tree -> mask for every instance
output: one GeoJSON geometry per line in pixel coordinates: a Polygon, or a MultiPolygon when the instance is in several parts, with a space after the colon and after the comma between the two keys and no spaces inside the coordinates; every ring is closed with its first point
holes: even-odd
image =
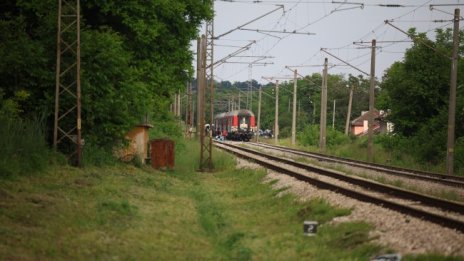
{"type": "MultiPolygon", "coordinates": [[[[414,35],[416,40],[413,46],[407,50],[403,61],[394,63],[387,71],[381,85],[382,90],[379,97],[378,102],[383,108],[391,110],[387,119],[394,123],[395,133],[408,139],[403,149],[425,162],[436,164],[443,161],[446,149],[447,122],[451,63],[450,56],[452,41],[451,30],[436,30],[436,41],[431,41],[423,34],[418,34],[411,28],[410,33],[414,35]]],[[[458,87],[457,92],[456,137],[459,141],[464,134],[464,126],[460,123],[464,122],[464,113],[462,109],[464,105],[464,88],[458,87]]],[[[464,62],[460,60],[458,66],[458,86],[463,85],[464,62]]],[[[458,153],[455,160],[463,162],[464,157],[463,153],[458,153]]],[[[456,151],[464,151],[459,146],[459,142],[456,151]]],[[[460,56],[463,52],[463,47],[461,43],[460,50],[460,56]]]]}
{"type": "MultiPolygon", "coordinates": [[[[138,123],[147,114],[162,118],[167,113],[172,94],[179,88],[183,88],[193,72],[192,64],[193,54],[189,49],[190,41],[196,37],[201,21],[212,17],[211,1],[182,0],[176,1],[116,1],[94,0],[81,2],[82,14],[83,18],[81,22],[82,86],[83,132],[85,139],[97,145],[109,148],[124,137],[124,133],[134,124],[138,123]]],[[[2,60],[0,67],[0,91],[3,100],[15,101],[20,117],[27,118],[39,113],[45,113],[48,118],[47,132],[52,133],[53,124],[56,54],[57,0],[33,0],[29,1],[5,0],[0,5],[0,53],[2,60]],[[25,99],[17,100],[18,94],[27,94],[25,99]]]]}
{"type": "MultiPolygon", "coordinates": [[[[438,30],[437,35],[436,42],[427,39],[424,34],[418,34],[414,45],[409,49],[406,52],[404,61],[394,63],[387,71],[384,77],[381,85],[382,91],[379,100],[379,105],[390,110],[389,120],[395,124],[395,132],[407,137],[415,135],[427,122],[430,119],[439,116],[443,110],[447,111],[449,95],[450,59],[446,56],[450,55],[449,46],[450,46],[451,36],[449,31],[438,30]],[[436,49],[437,51],[432,50],[424,44],[425,41],[427,45],[436,49]]],[[[410,33],[416,33],[412,29],[410,33]]]]}

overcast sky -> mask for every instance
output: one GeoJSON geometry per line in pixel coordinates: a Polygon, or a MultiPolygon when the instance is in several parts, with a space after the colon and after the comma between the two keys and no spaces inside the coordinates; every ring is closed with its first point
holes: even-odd
{"type": "MultiPolygon", "coordinates": [[[[358,75],[363,73],[349,67],[320,50],[326,47],[328,52],[348,62],[366,73],[370,73],[370,49],[352,42],[367,42],[366,46],[370,46],[371,39],[376,39],[378,48],[376,54],[376,77],[381,78],[384,72],[393,62],[402,60],[405,49],[411,46],[411,42],[389,42],[393,41],[410,41],[406,34],[383,22],[390,19],[392,24],[405,31],[414,26],[420,32],[428,32],[429,37],[434,39],[433,31],[437,28],[453,28],[452,19],[455,8],[463,8],[464,0],[405,0],[401,1],[393,0],[355,0],[351,1],[337,0],[290,0],[286,1],[266,0],[215,0],[214,35],[219,36],[267,13],[278,8],[277,4],[283,5],[285,9],[280,9],[254,22],[242,27],[248,30],[236,30],[215,40],[214,58],[215,62],[253,41],[257,42],[250,49],[233,58],[228,59],[228,63],[223,64],[215,68],[214,72],[216,81],[248,81],[250,73],[249,64],[257,60],[262,56],[273,56],[258,63],[274,63],[263,66],[259,64],[253,65],[251,71],[252,78],[262,83],[267,83],[261,77],[289,77],[294,74],[284,66],[310,66],[308,67],[295,67],[301,75],[306,75],[321,71],[324,58],[329,58],[329,64],[338,65],[330,69],[331,74],[350,74],[358,75]],[[298,34],[285,34],[269,31],[294,32],[298,34]],[[401,7],[385,7],[381,5],[401,5],[401,7]],[[435,20],[447,20],[439,23],[435,20]],[[310,35],[299,33],[312,33],[310,35]]],[[[192,48],[196,48],[196,43],[192,43],[192,48]]],[[[200,33],[204,33],[203,27],[200,33]]]]}

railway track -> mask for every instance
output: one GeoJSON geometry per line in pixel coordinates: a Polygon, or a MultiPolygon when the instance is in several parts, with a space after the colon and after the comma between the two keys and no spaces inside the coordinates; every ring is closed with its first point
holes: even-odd
{"type": "Polygon", "coordinates": [[[254,142],[252,144],[255,146],[277,150],[322,161],[344,164],[364,169],[372,170],[397,176],[418,180],[422,180],[455,187],[464,188],[464,177],[441,174],[398,167],[389,166],[361,161],[343,158],[317,153],[304,151],[285,147],[254,142]]]}
{"type": "Polygon", "coordinates": [[[367,202],[438,224],[442,226],[458,230],[464,233],[464,204],[432,197],[367,180],[347,175],[341,172],[322,168],[271,155],[247,148],[221,142],[215,142],[215,146],[270,169],[289,175],[297,179],[311,184],[319,188],[330,190],[361,201],[367,202]],[[339,184],[333,180],[342,181],[342,185],[339,184]]]}

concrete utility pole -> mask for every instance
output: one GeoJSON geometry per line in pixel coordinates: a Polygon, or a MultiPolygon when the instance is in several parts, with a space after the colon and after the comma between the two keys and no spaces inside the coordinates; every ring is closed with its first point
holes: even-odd
{"type": "Polygon", "coordinates": [[[295,139],[296,133],[296,113],[297,95],[297,71],[295,68],[294,73],[294,82],[293,99],[293,103],[292,122],[292,144],[294,147],[296,138],[295,139]]]}
{"type": "MultiPolygon", "coordinates": [[[[195,112],[196,114],[195,107],[195,99],[192,99],[192,104],[191,123],[192,123],[191,125],[192,127],[197,125],[193,124],[196,122],[194,121],[198,119],[195,119],[195,112]]],[[[198,96],[198,91],[197,94],[198,96]]]]}
{"type": "Polygon", "coordinates": [[[171,103],[171,111],[173,112],[174,116],[177,116],[177,106],[178,100],[177,91],[174,95],[174,100],[172,105],[171,103]]]}
{"type": "Polygon", "coordinates": [[[316,105],[315,102],[312,102],[313,106],[312,117],[312,123],[314,126],[315,122],[316,109],[316,105]]]}
{"type": "Polygon", "coordinates": [[[278,144],[279,126],[279,118],[278,120],[279,114],[279,82],[280,81],[276,80],[275,93],[275,119],[274,134],[275,142],[276,146],[278,144]]]}
{"type": "Polygon", "coordinates": [[[459,29],[460,13],[460,9],[455,9],[454,17],[453,40],[451,71],[449,106],[448,128],[447,147],[447,157],[446,161],[447,173],[449,175],[454,175],[454,157],[455,121],[456,99],[457,72],[458,59],[459,37],[459,29]]]}
{"type": "Polygon", "coordinates": [[[192,85],[190,81],[189,80],[188,87],[188,100],[187,117],[187,125],[189,136],[190,139],[191,137],[190,129],[193,125],[192,110],[192,85]]]}
{"type": "Polygon", "coordinates": [[[201,106],[202,102],[201,97],[201,90],[203,76],[202,69],[203,64],[202,56],[202,52],[203,40],[201,37],[197,38],[197,111],[197,115],[196,120],[197,118],[196,124],[197,122],[196,129],[196,136],[199,137],[200,133],[201,126],[200,119],[201,106]]]}
{"type": "Polygon", "coordinates": [[[242,109],[241,108],[241,98],[240,89],[238,89],[238,110],[242,109]]]}
{"type": "Polygon", "coordinates": [[[203,153],[204,155],[205,133],[205,97],[206,79],[205,75],[206,67],[206,36],[202,34],[200,48],[199,54],[200,52],[200,74],[198,78],[199,79],[198,92],[197,102],[198,106],[197,116],[198,126],[200,141],[200,171],[203,171],[202,165],[204,158],[203,153]]]}
{"type": "Polygon", "coordinates": [[[178,115],[181,120],[181,105],[182,107],[181,101],[181,97],[180,88],[177,93],[178,98],[177,102],[178,100],[177,109],[177,117],[178,115]]]}
{"type": "Polygon", "coordinates": [[[371,61],[370,81],[369,102],[369,106],[368,129],[368,161],[373,163],[374,159],[373,136],[374,111],[375,105],[374,107],[375,81],[375,60],[376,44],[376,40],[374,39],[372,40],[371,61]]]}
{"type": "Polygon", "coordinates": [[[248,85],[247,102],[247,108],[252,111],[252,65],[250,62],[249,66],[248,75],[248,85]]]}
{"type": "Polygon", "coordinates": [[[353,93],[353,86],[352,84],[350,88],[349,101],[347,113],[345,128],[345,135],[348,135],[349,131],[350,120],[351,114],[352,103],[353,93]]]}
{"type": "Polygon", "coordinates": [[[262,88],[260,84],[259,89],[259,94],[258,107],[257,124],[257,136],[256,140],[258,143],[259,139],[260,122],[261,118],[261,104],[262,92],[262,88]]]}
{"type": "Polygon", "coordinates": [[[177,91],[174,95],[174,101],[173,110],[174,114],[176,117],[179,116],[179,110],[180,96],[178,92],[177,91]]]}
{"type": "Polygon", "coordinates": [[[328,60],[329,59],[325,58],[324,65],[322,82],[321,95],[321,103],[320,124],[320,136],[319,147],[320,151],[324,152],[326,147],[326,124],[327,102],[327,78],[328,70],[327,68],[328,64],[328,60]]]}
{"type": "Polygon", "coordinates": [[[81,167],[82,165],[82,151],[83,141],[81,135],[82,126],[81,117],[81,92],[80,69],[80,0],[58,0],[58,7],[56,65],[55,105],[53,146],[55,150],[59,150],[66,154],[71,163],[81,167]]]}
{"type": "Polygon", "coordinates": [[[332,125],[332,129],[335,129],[335,119],[336,103],[336,99],[334,99],[333,102],[333,114],[332,125]]]}

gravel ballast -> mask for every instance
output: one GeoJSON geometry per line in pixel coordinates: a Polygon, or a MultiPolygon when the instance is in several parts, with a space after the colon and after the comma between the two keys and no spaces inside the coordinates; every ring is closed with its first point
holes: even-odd
{"type": "MultiPolygon", "coordinates": [[[[369,233],[374,242],[393,249],[397,252],[403,254],[438,253],[448,255],[455,255],[464,256],[464,248],[462,245],[464,241],[464,234],[452,229],[447,228],[387,209],[368,203],[363,202],[326,190],[321,190],[305,182],[299,181],[292,177],[269,170],[267,170],[267,175],[264,182],[268,182],[272,180],[278,180],[273,186],[276,189],[285,187],[289,188],[284,193],[291,193],[297,196],[300,201],[307,201],[317,198],[322,198],[332,205],[352,209],[352,213],[348,216],[340,217],[331,221],[331,223],[349,222],[356,221],[363,221],[373,225],[374,229],[369,233]]],[[[262,168],[261,166],[242,159],[237,158],[237,168],[262,168]]]]}

